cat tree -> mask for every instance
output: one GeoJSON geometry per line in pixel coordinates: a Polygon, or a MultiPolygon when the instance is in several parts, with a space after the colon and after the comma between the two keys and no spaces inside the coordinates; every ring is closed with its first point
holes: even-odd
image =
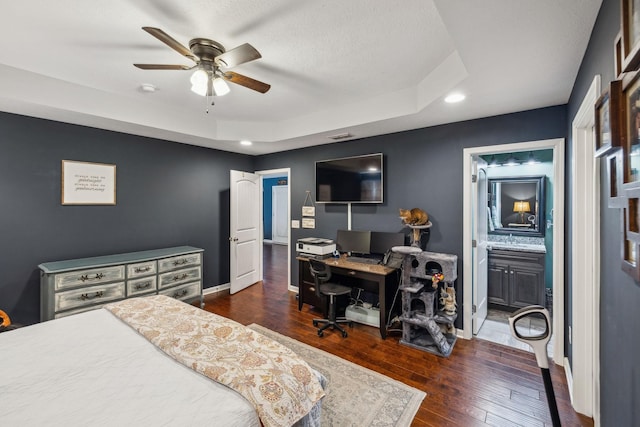
{"type": "Polygon", "coordinates": [[[402,325],[402,335],[401,344],[447,357],[450,355],[456,340],[456,330],[454,325],[457,315],[455,308],[455,296],[454,283],[457,278],[457,255],[418,251],[393,248],[406,256],[403,261],[402,284],[399,289],[401,293],[402,305],[402,314],[400,318],[402,325]],[[436,308],[436,298],[439,292],[440,286],[437,282],[442,282],[441,303],[436,308]],[[433,287],[434,281],[437,286],[433,287]]]}
{"type": "Polygon", "coordinates": [[[426,224],[422,225],[416,225],[404,224],[412,230],[412,239],[411,246],[421,248],[421,235],[424,230],[428,229],[433,225],[429,220],[426,224]]]}

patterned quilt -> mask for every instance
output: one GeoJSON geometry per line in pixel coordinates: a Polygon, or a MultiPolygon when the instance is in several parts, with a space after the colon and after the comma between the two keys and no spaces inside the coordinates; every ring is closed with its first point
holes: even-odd
{"type": "Polygon", "coordinates": [[[276,342],[229,319],[208,312],[166,296],[159,295],[149,297],[128,299],[106,306],[107,309],[177,361],[212,379],[233,389],[253,404],[264,426],[290,426],[307,414],[325,393],[309,365],[289,349],[276,342]]]}

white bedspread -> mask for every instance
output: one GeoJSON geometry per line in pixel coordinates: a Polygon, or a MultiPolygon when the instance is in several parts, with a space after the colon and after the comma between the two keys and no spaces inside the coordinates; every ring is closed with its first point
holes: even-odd
{"type": "Polygon", "coordinates": [[[235,392],[177,363],[107,311],[100,309],[0,334],[0,423],[2,427],[25,426],[202,426],[260,426],[257,414],[248,401],[235,392]]]}

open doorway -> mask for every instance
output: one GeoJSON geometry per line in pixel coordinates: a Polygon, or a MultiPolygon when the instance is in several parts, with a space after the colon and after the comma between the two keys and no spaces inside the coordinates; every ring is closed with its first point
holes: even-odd
{"type": "Polygon", "coordinates": [[[260,171],[255,172],[262,177],[262,224],[261,228],[262,244],[262,274],[263,280],[283,281],[291,289],[290,278],[291,267],[290,250],[290,235],[289,231],[290,217],[290,168],[260,171]]]}
{"type": "Polygon", "coordinates": [[[486,276],[486,280],[464,280],[464,338],[470,339],[474,337],[474,322],[478,320],[475,308],[479,304],[474,299],[476,285],[487,286],[488,282],[498,283],[498,287],[488,288],[486,293],[489,303],[487,319],[481,327],[475,327],[479,337],[486,336],[492,325],[501,332],[491,332],[493,340],[509,345],[510,334],[506,320],[510,312],[533,301],[549,306],[553,317],[554,338],[549,347],[557,350],[561,362],[563,351],[563,300],[564,284],[563,267],[564,261],[563,224],[553,223],[553,216],[564,215],[564,139],[549,140],[464,149],[464,236],[463,273],[465,278],[471,278],[477,268],[473,244],[478,242],[473,234],[474,222],[472,206],[478,195],[473,193],[474,160],[486,160],[487,188],[491,186],[492,178],[516,178],[524,176],[545,176],[547,188],[551,177],[551,187],[539,204],[536,211],[536,200],[521,196],[516,199],[503,194],[500,206],[491,203],[492,195],[490,191],[487,197],[486,216],[488,223],[487,246],[491,248],[486,276]],[[534,244],[538,250],[542,246],[550,256],[537,257],[542,266],[539,270],[529,270],[519,263],[524,259],[510,260],[506,256],[512,254],[513,244],[525,249],[534,244]],[[528,235],[522,231],[531,229],[537,218],[544,218],[535,225],[543,233],[528,235]],[[514,289],[513,283],[526,283],[520,289],[514,289]],[[494,168],[488,168],[493,163],[502,165],[494,168]],[[505,255],[498,262],[495,255],[505,255]],[[548,275],[540,274],[543,270],[548,271],[548,275]],[[499,227],[503,227],[502,232],[497,232],[499,227]],[[502,213],[498,212],[498,208],[504,209],[502,213]],[[535,295],[530,293],[535,288],[535,295]]]}
{"type": "MultiPolygon", "coordinates": [[[[553,149],[543,149],[520,152],[492,153],[477,156],[477,160],[484,168],[478,168],[478,174],[483,173],[486,183],[481,190],[486,197],[477,196],[484,204],[478,211],[477,222],[484,221],[488,263],[487,268],[482,269],[487,282],[476,280],[477,287],[486,286],[486,291],[478,289],[478,294],[487,296],[488,311],[484,322],[474,327],[474,335],[478,338],[529,351],[531,347],[512,337],[507,318],[516,310],[533,305],[543,306],[553,315],[553,286],[553,244],[552,221],[554,188],[553,149]]],[[[542,321],[538,324],[532,321],[529,326],[531,333],[542,332],[546,326],[542,321]]],[[[548,345],[549,354],[553,354],[553,342],[548,345]]],[[[474,265],[481,269],[479,260],[474,265]]]]}

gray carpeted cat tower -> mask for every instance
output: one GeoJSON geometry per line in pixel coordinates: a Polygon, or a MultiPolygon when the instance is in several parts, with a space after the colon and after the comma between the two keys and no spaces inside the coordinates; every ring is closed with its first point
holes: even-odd
{"type": "Polygon", "coordinates": [[[446,357],[450,355],[456,340],[456,329],[453,324],[457,317],[454,283],[457,278],[457,255],[446,254],[422,251],[414,246],[408,247],[393,247],[394,251],[405,255],[403,262],[402,283],[399,289],[401,293],[402,307],[402,314],[400,318],[402,325],[402,335],[401,344],[446,357]]]}

